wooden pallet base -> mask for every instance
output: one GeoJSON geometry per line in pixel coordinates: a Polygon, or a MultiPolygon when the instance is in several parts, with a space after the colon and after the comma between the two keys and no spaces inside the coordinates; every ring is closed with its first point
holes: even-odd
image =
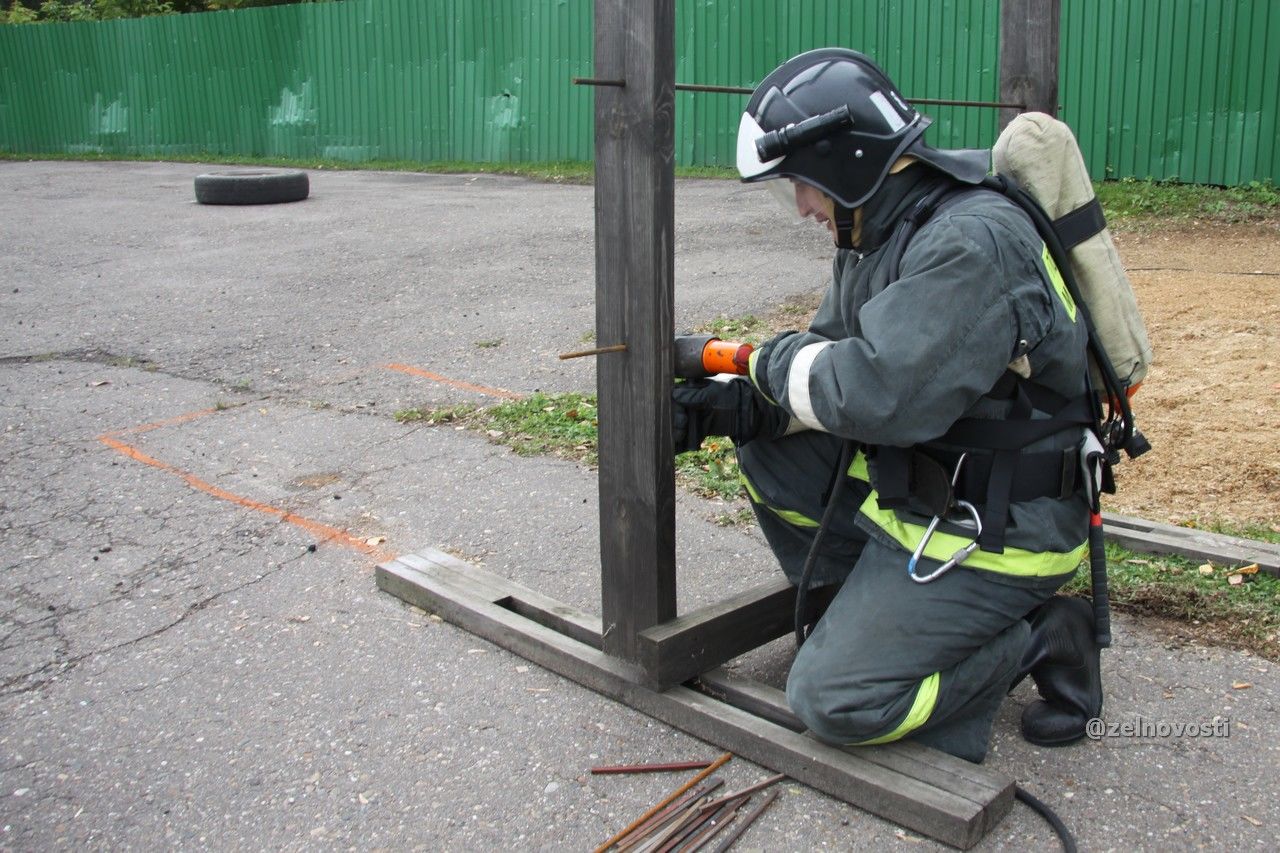
{"type": "Polygon", "coordinates": [[[1256,541],[1119,515],[1104,513],[1104,528],[1106,539],[1131,550],[1147,553],[1168,554],[1194,559],[1211,560],[1223,565],[1244,565],[1256,563],[1261,571],[1280,577],[1280,545],[1256,541]]]}
{"type": "MultiPolygon", "coordinates": [[[[1014,782],[998,773],[917,744],[901,743],[846,749],[824,744],[803,733],[803,727],[790,711],[780,691],[718,669],[666,690],[654,689],[651,676],[642,669],[601,651],[599,619],[434,550],[380,564],[375,575],[381,589],[605,696],[908,829],[961,849],[970,849],[1007,814],[1013,801],[1014,782]]],[[[722,623],[733,615],[714,609],[708,624],[722,623]]],[[[770,598],[766,593],[748,597],[752,602],[770,598]]]]}

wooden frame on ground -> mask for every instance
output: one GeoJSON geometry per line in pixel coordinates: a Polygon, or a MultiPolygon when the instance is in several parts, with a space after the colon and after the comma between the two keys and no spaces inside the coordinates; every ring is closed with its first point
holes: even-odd
{"type": "MultiPolygon", "coordinates": [[[[792,630],[794,593],[786,582],[767,584],[682,617],[676,613],[675,508],[670,405],[674,311],[674,0],[595,0],[596,339],[604,349],[598,360],[599,444],[599,497],[602,581],[601,620],[436,551],[407,555],[379,566],[375,577],[382,589],[600,693],[900,825],[960,848],[972,847],[1008,813],[1015,783],[1001,774],[910,742],[855,748],[834,747],[806,736],[778,690],[728,674],[720,665],[792,630]]],[[[1042,75],[1047,52],[1018,37],[1009,62],[1022,78],[1042,75]]],[[[1056,9],[1058,0],[1005,0],[1022,12],[1002,16],[1002,26],[1021,25],[1035,10],[1056,9]]],[[[1052,80],[1026,90],[1056,92],[1056,51],[1052,80]]],[[[815,614],[828,595],[815,593],[809,603],[815,614]]]]}

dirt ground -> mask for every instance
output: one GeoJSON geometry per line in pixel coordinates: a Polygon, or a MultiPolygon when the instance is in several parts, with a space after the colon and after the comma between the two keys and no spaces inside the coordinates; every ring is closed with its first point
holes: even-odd
{"type": "Polygon", "coordinates": [[[1156,360],[1135,399],[1135,421],[1153,445],[1152,452],[1118,466],[1118,492],[1103,504],[1112,512],[1177,523],[1258,524],[1275,530],[1280,524],[1280,222],[1127,229],[1114,234],[1147,324],[1156,360]]]}

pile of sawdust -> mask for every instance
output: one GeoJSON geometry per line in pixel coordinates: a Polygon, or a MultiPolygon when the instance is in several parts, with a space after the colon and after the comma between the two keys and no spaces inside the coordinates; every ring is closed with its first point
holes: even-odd
{"type": "Polygon", "coordinates": [[[1134,403],[1136,421],[1154,449],[1137,460],[1127,460],[1117,469],[1118,493],[1104,501],[1108,511],[1175,523],[1220,521],[1235,524],[1280,525],[1280,223],[1133,230],[1115,237],[1146,321],[1156,360],[1134,403]]]}

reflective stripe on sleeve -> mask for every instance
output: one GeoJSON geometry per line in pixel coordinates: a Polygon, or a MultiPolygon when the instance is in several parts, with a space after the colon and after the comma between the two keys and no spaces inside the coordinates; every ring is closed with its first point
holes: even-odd
{"type": "Polygon", "coordinates": [[[778,405],[777,401],[771,398],[760,385],[757,377],[756,368],[761,352],[761,348],[756,348],[750,354],[748,358],[748,377],[752,384],[772,405],[778,405]]]}
{"type": "Polygon", "coordinates": [[[817,417],[813,409],[809,389],[809,380],[813,364],[820,353],[833,343],[821,342],[804,346],[796,353],[791,362],[787,382],[787,399],[793,415],[806,425],[814,429],[828,431],[817,417]]]}

